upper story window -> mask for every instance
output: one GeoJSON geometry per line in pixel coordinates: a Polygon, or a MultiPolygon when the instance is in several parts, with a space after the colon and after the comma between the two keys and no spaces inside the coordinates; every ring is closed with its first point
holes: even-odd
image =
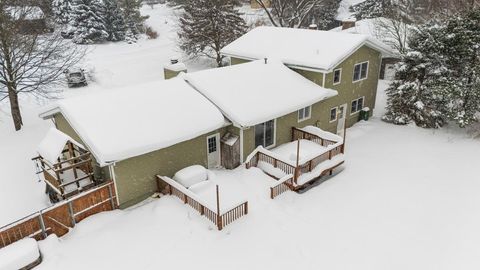
{"type": "Polygon", "coordinates": [[[366,62],[360,63],[355,65],[354,67],[353,82],[359,81],[367,78],[368,74],[368,61],[366,62]]]}
{"type": "Polygon", "coordinates": [[[342,69],[337,69],[335,70],[334,71],[333,80],[333,84],[335,85],[340,83],[341,81],[341,77],[342,69]]]}
{"type": "Polygon", "coordinates": [[[351,106],[351,114],[353,114],[361,110],[363,110],[362,109],[364,105],[364,97],[362,97],[352,101],[351,106]]]}
{"type": "Polygon", "coordinates": [[[300,122],[305,120],[310,119],[311,115],[311,106],[309,106],[304,108],[303,108],[298,111],[298,122],[300,122]]]}

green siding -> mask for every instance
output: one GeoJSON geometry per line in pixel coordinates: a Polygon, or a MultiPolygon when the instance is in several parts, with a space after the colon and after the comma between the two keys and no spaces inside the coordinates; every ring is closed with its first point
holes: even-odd
{"type": "MultiPolygon", "coordinates": [[[[303,127],[309,125],[315,125],[325,130],[336,133],[337,121],[330,123],[330,112],[331,108],[339,106],[343,104],[347,104],[346,126],[350,127],[358,121],[358,113],[351,114],[351,102],[356,99],[365,96],[364,106],[370,108],[372,112],[375,107],[375,100],[381,63],[381,53],[364,45],[334,69],[342,68],[341,82],[337,85],[333,85],[333,71],[326,74],[324,87],[337,90],[338,95],[321,102],[312,105],[312,109],[311,118],[302,122],[298,122],[298,112],[294,112],[276,119],[276,146],[291,141],[291,127],[303,127]],[[367,79],[353,83],[353,72],[354,64],[369,61],[368,74],[367,79]]],[[[254,132],[254,126],[244,130],[244,159],[255,149],[254,132]]],[[[323,78],[324,74],[320,72],[293,69],[293,70],[310,80],[323,87],[323,78]]],[[[235,58],[231,57],[231,64],[239,64],[247,62],[249,60],[235,58]]]]}
{"type": "Polygon", "coordinates": [[[120,204],[122,208],[130,206],[139,202],[151,195],[157,190],[155,178],[156,174],[172,177],[175,172],[186,167],[197,164],[207,167],[207,148],[206,141],[207,136],[220,132],[220,138],[224,135],[226,128],[223,128],[204,135],[163,149],[125,160],[117,162],[114,167],[120,204]]]}

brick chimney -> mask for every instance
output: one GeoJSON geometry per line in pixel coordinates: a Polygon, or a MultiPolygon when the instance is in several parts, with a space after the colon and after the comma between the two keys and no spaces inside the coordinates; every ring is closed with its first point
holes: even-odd
{"type": "Polygon", "coordinates": [[[356,19],[354,18],[349,18],[342,21],[342,30],[344,30],[355,27],[356,25],[356,19]]]}

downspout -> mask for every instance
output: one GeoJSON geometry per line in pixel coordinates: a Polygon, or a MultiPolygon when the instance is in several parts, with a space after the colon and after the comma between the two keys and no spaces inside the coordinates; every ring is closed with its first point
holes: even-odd
{"type": "Polygon", "coordinates": [[[240,128],[240,157],[241,163],[245,162],[244,161],[244,137],[243,132],[244,132],[243,128],[240,128]]]}
{"type": "Polygon", "coordinates": [[[322,78],[323,77],[322,87],[325,88],[325,83],[326,73],[321,73],[323,74],[322,78]]]}

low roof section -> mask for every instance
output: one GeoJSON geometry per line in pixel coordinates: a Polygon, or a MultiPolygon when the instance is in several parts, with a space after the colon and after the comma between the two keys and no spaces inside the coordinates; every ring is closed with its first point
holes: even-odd
{"type": "Polygon", "coordinates": [[[44,138],[40,143],[37,149],[37,153],[51,164],[57,163],[57,160],[61,155],[64,149],[68,142],[70,142],[75,145],[82,149],[87,149],[83,145],[77,142],[69,136],[62,132],[54,128],[50,128],[50,129],[47,133],[44,138]]]}
{"type": "Polygon", "coordinates": [[[393,53],[389,48],[380,42],[365,35],[352,35],[347,33],[315,30],[260,26],[255,28],[222,49],[221,52],[223,55],[245,59],[260,59],[273,57],[279,59],[288,66],[304,69],[309,69],[318,70],[324,72],[329,72],[361,47],[365,45],[370,47],[382,53],[382,55],[390,57],[393,53]]]}
{"type": "Polygon", "coordinates": [[[106,90],[102,92],[74,97],[61,100],[45,109],[39,116],[45,118],[51,117],[57,113],[61,113],[93,154],[100,166],[104,166],[118,161],[141,155],[186,141],[220,128],[226,124],[225,118],[220,111],[203,96],[181,79],[175,78],[170,80],[164,80],[118,89],[106,90]]]}
{"type": "Polygon", "coordinates": [[[337,95],[337,91],[324,88],[305,78],[287,67],[278,60],[268,59],[254,61],[242,64],[185,74],[183,76],[190,84],[220,108],[224,115],[237,127],[250,127],[288,114],[333,96],[337,95]]]}

